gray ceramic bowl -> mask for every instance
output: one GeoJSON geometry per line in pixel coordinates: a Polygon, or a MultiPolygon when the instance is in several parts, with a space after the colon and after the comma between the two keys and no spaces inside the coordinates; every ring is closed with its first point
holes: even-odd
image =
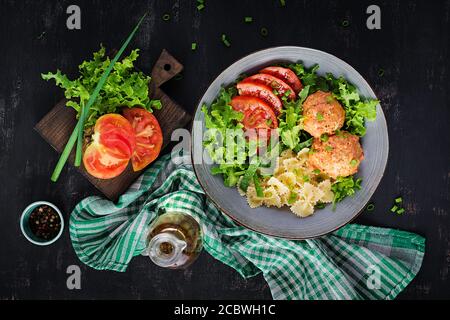
{"type": "MultiPolygon", "coordinates": [[[[278,237],[294,239],[304,239],[318,237],[334,231],[350,222],[359,214],[370,199],[375,191],[383,175],[386,166],[388,155],[388,133],[385,117],[380,105],[377,105],[377,121],[366,123],[367,135],[361,140],[365,153],[365,157],[360,166],[358,176],[362,178],[362,188],[352,197],[348,197],[338,204],[334,212],[330,205],[323,209],[317,210],[314,215],[306,218],[300,218],[291,213],[289,208],[274,208],[260,207],[252,210],[248,205],[245,198],[239,195],[236,189],[224,187],[222,176],[213,176],[210,172],[211,166],[204,162],[200,164],[194,164],[194,170],[201,185],[209,197],[219,209],[236,221],[246,227],[258,232],[278,237]]],[[[321,51],[307,48],[287,46],[267,49],[250,54],[231,65],[218,76],[209,87],[203,96],[195,114],[192,135],[192,150],[193,158],[202,147],[197,144],[199,136],[203,131],[196,129],[195,123],[204,122],[204,117],[200,109],[203,103],[210,104],[216,97],[221,87],[232,83],[241,73],[252,74],[266,66],[282,62],[293,62],[302,61],[308,67],[315,64],[320,64],[319,74],[330,72],[336,76],[343,76],[357,87],[363,97],[377,98],[369,85],[359,73],[351,66],[337,57],[321,51]]]]}

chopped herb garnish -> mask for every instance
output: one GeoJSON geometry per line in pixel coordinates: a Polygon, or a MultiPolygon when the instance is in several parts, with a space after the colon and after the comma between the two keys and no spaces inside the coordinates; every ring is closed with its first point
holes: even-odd
{"type": "Polygon", "coordinates": [[[309,182],[310,181],[310,177],[306,175],[305,174],[302,178],[304,182],[309,182]]]}
{"type": "Polygon", "coordinates": [[[399,209],[396,213],[399,215],[403,214],[405,211],[405,210],[406,209],[403,208],[399,209]]]}
{"type": "Polygon", "coordinates": [[[329,138],[330,137],[326,134],[322,134],[320,138],[321,141],[323,142],[327,142],[329,138]]]}
{"type": "Polygon", "coordinates": [[[312,172],[317,175],[321,173],[322,172],[318,169],[314,169],[312,172]]]}
{"type": "Polygon", "coordinates": [[[279,92],[275,89],[274,88],[273,92],[275,95],[279,95],[279,92]]]}
{"type": "Polygon", "coordinates": [[[326,147],[325,145],[325,150],[329,152],[331,152],[333,149],[333,147],[329,145],[327,145],[326,147]]]}
{"type": "Polygon", "coordinates": [[[395,199],[395,203],[399,204],[402,203],[403,200],[402,197],[399,197],[395,199]]]}
{"type": "Polygon", "coordinates": [[[367,209],[366,207],[367,211],[373,211],[375,209],[375,205],[372,203],[370,203],[367,207],[367,209]]]}
{"type": "Polygon", "coordinates": [[[350,165],[354,167],[358,165],[359,161],[355,159],[353,159],[350,161],[350,165]]]}
{"type": "Polygon", "coordinates": [[[348,20],[343,20],[342,23],[343,28],[344,27],[348,27],[350,23],[349,22],[348,20]]]}
{"type": "Polygon", "coordinates": [[[318,202],[315,206],[316,209],[321,209],[325,208],[326,204],[322,202],[318,202]]]}
{"type": "Polygon", "coordinates": [[[253,18],[250,16],[248,16],[244,18],[244,22],[246,23],[250,23],[253,22],[253,18]]]}
{"type": "Polygon", "coordinates": [[[326,98],[327,104],[331,104],[334,100],[333,96],[331,95],[330,95],[326,98]]]}
{"type": "Polygon", "coordinates": [[[264,196],[262,187],[261,186],[260,179],[256,173],[253,177],[253,179],[257,196],[259,197],[263,197],[264,196]]]}
{"type": "Polygon", "coordinates": [[[285,4],[285,0],[280,0],[280,3],[282,7],[285,7],[286,3],[285,4]]]}
{"type": "Polygon", "coordinates": [[[193,42],[191,45],[191,50],[194,50],[192,51],[196,50],[197,46],[197,43],[193,42]]]}
{"type": "Polygon", "coordinates": [[[39,40],[43,39],[44,35],[45,37],[46,32],[44,31],[35,39],[39,40]]]}
{"type": "Polygon", "coordinates": [[[222,34],[221,39],[225,46],[230,47],[231,45],[230,41],[228,40],[226,35],[224,34],[222,34]]]}
{"type": "Polygon", "coordinates": [[[258,166],[257,164],[251,164],[246,171],[240,183],[240,188],[245,192],[247,192],[248,187],[251,181],[256,173],[258,166]]]}
{"type": "Polygon", "coordinates": [[[304,87],[298,95],[300,103],[303,103],[306,99],[309,93],[310,86],[308,85],[304,87]]]}
{"type": "Polygon", "coordinates": [[[323,121],[324,119],[323,114],[321,112],[317,112],[316,115],[316,119],[319,121],[323,121]]]}
{"type": "Polygon", "coordinates": [[[291,190],[290,195],[288,200],[288,204],[290,204],[290,205],[294,203],[296,201],[297,201],[298,196],[297,193],[296,193],[292,191],[291,190]]]}
{"type": "Polygon", "coordinates": [[[163,15],[162,18],[164,21],[169,21],[171,17],[170,14],[167,13],[163,15]]]}
{"type": "Polygon", "coordinates": [[[395,211],[396,213],[399,208],[398,206],[394,205],[391,209],[390,211],[395,213],[395,211]]]}
{"type": "Polygon", "coordinates": [[[197,5],[198,3],[197,8],[197,10],[200,11],[204,9],[205,7],[204,0],[197,0],[197,5]]]}
{"type": "Polygon", "coordinates": [[[261,28],[260,32],[262,36],[266,37],[268,34],[268,29],[264,27],[262,28],[261,28]]]}
{"type": "Polygon", "coordinates": [[[378,73],[379,77],[383,77],[385,72],[384,69],[379,69],[378,73]]]}

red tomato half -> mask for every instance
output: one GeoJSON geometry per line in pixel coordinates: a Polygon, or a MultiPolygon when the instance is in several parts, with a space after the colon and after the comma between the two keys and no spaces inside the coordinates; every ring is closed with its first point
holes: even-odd
{"type": "Polygon", "coordinates": [[[249,96],[258,98],[264,101],[271,106],[276,115],[280,114],[282,109],[282,103],[280,99],[273,93],[273,89],[266,85],[260,83],[250,82],[246,82],[242,81],[237,84],[237,88],[241,96],[249,96]]]}
{"type": "Polygon", "coordinates": [[[297,76],[291,69],[287,68],[273,66],[271,67],[267,67],[260,71],[260,73],[267,74],[271,75],[283,81],[293,88],[296,94],[298,94],[301,90],[303,86],[302,86],[301,82],[297,76]]]}
{"type": "Polygon", "coordinates": [[[123,116],[116,114],[107,114],[98,119],[94,128],[93,141],[87,148],[83,155],[83,164],[88,173],[93,176],[100,179],[108,179],[113,178],[119,175],[125,170],[136,145],[135,137],[133,129],[130,124],[123,116]]]}
{"type": "Polygon", "coordinates": [[[296,95],[294,90],[285,82],[269,74],[266,74],[260,73],[246,78],[241,82],[251,82],[260,83],[268,86],[275,90],[277,90],[279,94],[278,95],[280,98],[284,96],[288,91],[289,93],[289,97],[288,95],[289,100],[294,100],[296,99],[296,95]]]}
{"type": "Polygon", "coordinates": [[[138,171],[143,169],[157,158],[161,150],[163,142],[163,135],[158,121],[152,113],[142,108],[137,107],[132,109],[126,108],[123,111],[124,117],[130,122],[134,130],[136,137],[136,147],[131,159],[133,168],[134,171],[138,171]]]}
{"type": "Polygon", "coordinates": [[[267,129],[271,129],[278,128],[278,122],[276,117],[273,111],[269,105],[259,98],[247,96],[236,96],[232,98],[231,103],[230,103],[234,110],[238,111],[244,114],[244,120],[243,118],[242,123],[246,129],[258,129],[262,128],[267,129]]]}
{"type": "Polygon", "coordinates": [[[119,176],[126,168],[130,159],[118,159],[108,154],[103,147],[95,144],[91,144],[85,151],[83,157],[83,163],[85,168],[89,174],[97,178],[102,179],[110,179],[119,176]]]}

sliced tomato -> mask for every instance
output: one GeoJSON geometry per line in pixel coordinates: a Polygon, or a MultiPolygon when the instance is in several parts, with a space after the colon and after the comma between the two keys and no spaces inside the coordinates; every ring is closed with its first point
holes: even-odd
{"type": "Polygon", "coordinates": [[[241,123],[244,125],[245,129],[271,129],[278,128],[278,123],[277,118],[271,107],[267,103],[260,99],[255,97],[247,96],[236,96],[232,98],[231,103],[230,103],[234,110],[238,111],[244,114],[244,118],[241,123]]]}
{"type": "Polygon", "coordinates": [[[134,150],[136,143],[134,131],[131,125],[123,116],[116,114],[107,114],[98,119],[94,128],[94,133],[92,137],[92,141],[83,154],[83,164],[88,173],[93,176],[100,179],[108,179],[113,178],[121,174],[125,169],[134,150]]]}
{"type": "Polygon", "coordinates": [[[241,82],[251,82],[260,83],[266,85],[275,90],[278,91],[278,95],[280,98],[284,96],[289,91],[288,100],[295,100],[296,96],[295,91],[287,83],[280,79],[269,74],[260,73],[246,78],[241,82]]]}
{"type": "Polygon", "coordinates": [[[118,159],[130,159],[136,146],[136,142],[134,130],[128,120],[121,115],[117,114],[108,114],[99,118],[96,123],[94,130],[94,140],[96,140],[96,136],[98,136],[98,143],[105,147],[104,151],[110,155],[118,159]]]}
{"type": "Polygon", "coordinates": [[[86,170],[89,174],[97,178],[102,179],[110,179],[119,176],[126,168],[129,162],[129,159],[118,159],[110,155],[101,145],[95,144],[91,144],[85,151],[83,157],[83,163],[86,170]]]}
{"type": "Polygon", "coordinates": [[[297,95],[301,90],[303,86],[302,85],[300,80],[297,76],[291,69],[287,68],[280,67],[274,66],[270,66],[272,67],[268,67],[261,70],[260,73],[267,74],[271,75],[283,81],[293,88],[293,89],[297,95]]]}
{"type": "Polygon", "coordinates": [[[250,96],[258,98],[264,101],[271,106],[276,115],[280,115],[282,108],[282,103],[280,99],[273,93],[273,89],[266,85],[260,83],[250,82],[246,82],[242,81],[237,84],[237,88],[241,96],[250,96]]]}
{"type": "Polygon", "coordinates": [[[163,142],[163,135],[158,121],[152,113],[142,108],[136,107],[130,109],[126,107],[123,111],[124,116],[131,124],[134,130],[136,138],[136,147],[131,159],[133,168],[134,171],[138,171],[143,169],[157,158],[161,150],[163,142]]]}

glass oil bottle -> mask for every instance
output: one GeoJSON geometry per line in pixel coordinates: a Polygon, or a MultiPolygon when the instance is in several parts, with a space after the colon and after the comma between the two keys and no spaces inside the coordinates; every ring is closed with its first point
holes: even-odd
{"type": "Polygon", "coordinates": [[[165,268],[174,269],[182,269],[187,267],[195,261],[202,249],[202,234],[201,227],[197,220],[190,215],[179,212],[167,212],[160,216],[150,225],[146,240],[147,248],[144,255],[148,255],[151,260],[157,265],[165,268]]]}

